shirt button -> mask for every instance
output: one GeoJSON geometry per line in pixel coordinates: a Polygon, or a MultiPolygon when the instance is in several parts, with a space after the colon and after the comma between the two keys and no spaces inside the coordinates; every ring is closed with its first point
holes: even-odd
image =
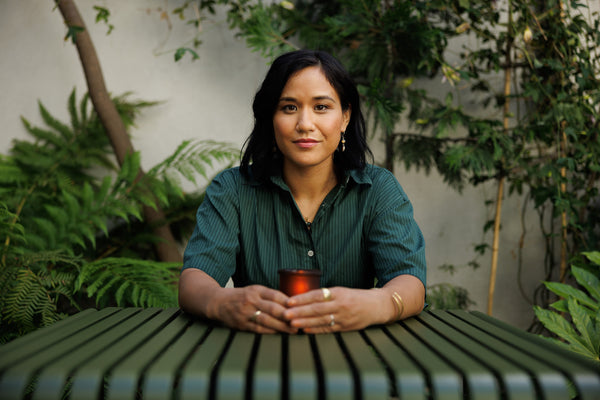
{"type": "Polygon", "coordinates": [[[309,258],[310,257],[314,256],[314,252],[313,250],[309,250],[307,254],[308,254],[309,258]]]}

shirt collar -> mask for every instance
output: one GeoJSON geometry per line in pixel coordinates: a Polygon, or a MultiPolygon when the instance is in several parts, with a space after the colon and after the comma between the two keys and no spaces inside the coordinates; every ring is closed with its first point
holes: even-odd
{"type": "Polygon", "coordinates": [[[372,185],[372,180],[367,171],[367,170],[372,168],[371,164],[362,169],[356,169],[350,170],[345,172],[346,178],[346,183],[351,179],[358,184],[372,185]]]}
{"type": "MultiPolygon", "coordinates": [[[[367,169],[373,168],[368,164],[365,168],[361,169],[356,169],[350,170],[345,172],[345,178],[342,183],[342,187],[346,187],[351,180],[357,184],[372,185],[372,180],[367,171],[367,169]]],[[[273,175],[271,175],[270,180],[273,184],[280,188],[289,192],[289,188],[282,178],[281,171],[279,171],[273,175]]]]}

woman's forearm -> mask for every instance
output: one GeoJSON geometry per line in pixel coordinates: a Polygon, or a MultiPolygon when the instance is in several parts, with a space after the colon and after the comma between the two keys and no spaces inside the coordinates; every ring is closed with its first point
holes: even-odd
{"type": "Polygon", "coordinates": [[[425,289],[420,279],[412,275],[399,275],[384,285],[380,290],[385,291],[389,302],[393,303],[392,312],[388,321],[391,322],[419,314],[423,309],[425,302],[425,289]]]}
{"type": "Polygon", "coordinates": [[[185,311],[189,313],[209,318],[218,319],[214,307],[211,307],[211,301],[216,300],[217,294],[222,288],[215,280],[203,271],[194,268],[190,268],[182,271],[179,283],[179,306],[185,311]]]}

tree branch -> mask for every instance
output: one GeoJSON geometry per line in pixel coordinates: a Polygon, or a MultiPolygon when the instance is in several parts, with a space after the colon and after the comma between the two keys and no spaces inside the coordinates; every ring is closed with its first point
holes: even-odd
{"type": "MultiPolygon", "coordinates": [[[[89,95],[100,120],[111,143],[119,165],[122,165],[126,156],[134,152],[134,149],[124,124],[107,90],[97,55],[90,36],[73,0],[55,0],[66,25],[70,28],[77,28],[71,30],[87,83],[89,95]]],[[[154,234],[163,239],[155,245],[158,257],[162,261],[181,262],[182,258],[170,229],[165,223],[165,217],[163,211],[159,208],[155,210],[150,207],[143,206],[145,220],[149,225],[154,227],[154,234]]],[[[144,171],[140,169],[138,179],[144,175],[144,171]]]]}

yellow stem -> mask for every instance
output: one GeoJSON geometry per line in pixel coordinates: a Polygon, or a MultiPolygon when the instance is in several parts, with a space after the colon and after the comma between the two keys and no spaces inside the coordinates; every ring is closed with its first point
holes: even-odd
{"type": "MultiPolygon", "coordinates": [[[[566,209],[561,212],[561,246],[560,269],[560,282],[564,282],[567,270],[567,224],[568,222],[566,209]]],[[[565,131],[565,123],[561,124],[562,137],[561,138],[561,156],[566,157],[567,138],[565,131]]],[[[566,176],[567,174],[566,167],[562,167],[560,171],[562,181],[560,185],[560,190],[563,197],[566,193],[567,188],[566,181],[566,176]]]]}
{"type": "Polygon", "coordinates": [[[492,248],[492,254],[491,269],[489,283],[488,297],[487,314],[492,316],[494,294],[496,281],[498,259],[501,216],[503,195],[504,177],[501,177],[498,182],[495,217],[494,224],[494,234],[492,248]]]}

